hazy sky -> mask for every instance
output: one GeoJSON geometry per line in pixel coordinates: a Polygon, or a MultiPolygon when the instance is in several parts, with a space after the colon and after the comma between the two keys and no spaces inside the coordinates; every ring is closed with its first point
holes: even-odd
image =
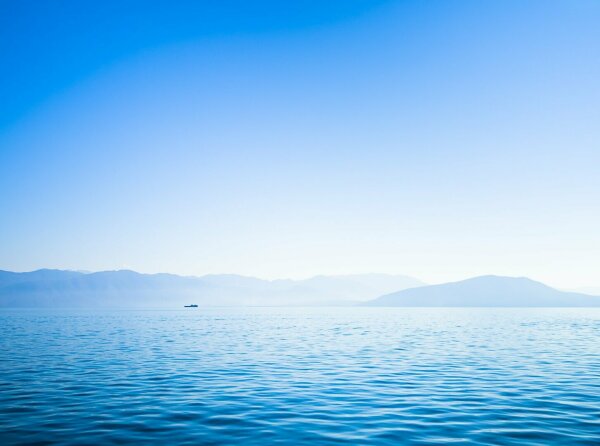
{"type": "Polygon", "coordinates": [[[600,285],[600,2],[591,0],[537,1],[259,1],[0,1],[0,269],[29,270],[44,267],[93,270],[129,268],[144,272],[195,274],[227,272],[267,277],[303,277],[315,274],[375,272],[401,273],[436,282],[488,273],[529,276],[559,287],[600,285]]]}

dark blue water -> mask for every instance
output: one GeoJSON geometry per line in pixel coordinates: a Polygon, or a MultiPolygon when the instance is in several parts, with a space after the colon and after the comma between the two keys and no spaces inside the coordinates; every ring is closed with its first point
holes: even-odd
{"type": "Polygon", "coordinates": [[[523,309],[247,308],[243,309],[191,309],[184,311],[6,311],[0,312],[0,444],[36,443],[93,444],[297,444],[497,444],[501,445],[600,444],[600,309],[523,309]]]}

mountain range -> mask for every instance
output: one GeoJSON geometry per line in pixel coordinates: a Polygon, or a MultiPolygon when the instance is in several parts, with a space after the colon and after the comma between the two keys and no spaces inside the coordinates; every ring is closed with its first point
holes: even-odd
{"type": "Polygon", "coordinates": [[[168,274],[143,274],[128,270],[107,271],[91,273],[76,271],[44,269],[21,273],[0,270],[0,307],[50,307],[175,308],[192,303],[202,306],[287,306],[346,305],[418,307],[577,307],[600,306],[600,298],[586,294],[558,290],[524,277],[481,276],[457,282],[429,285],[408,276],[378,274],[318,276],[303,280],[267,280],[231,274],[207,275],[199,277],[168,274]]]}
{"type": "Polygon", "coordinates": [[[107,271],[91,273],[45,269],[23,273],[0,271],[0,307],[167,307],[180,306],[187,303],[196,303],[203,306],[264,305],[350,305],[372,299],[382,294],[425,284],[421,281],[407,276],[397,275],[375,274],[328,276],[318,276],[303,280],[266,280],[236,275],[207,275],[199,277],[168,274],[143,274],[129,270],[107,271]]]}
{"type": "Polygon", "coordinates": [[[600,297],[580,293],[560,291],[544,284],[524,277],[517,278],[488,275],[473,278],[457,282],[411,288],[381,296],[364,304],[372,306],[429,307],[583,307],[600,306],[600,297]]]}

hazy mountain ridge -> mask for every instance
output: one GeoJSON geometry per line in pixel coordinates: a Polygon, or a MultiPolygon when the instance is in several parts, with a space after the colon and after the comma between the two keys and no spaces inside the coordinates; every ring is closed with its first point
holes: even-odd
{"type": "Polygon", "coordinates": [[[381,296],[364,304],[370,306],[440,307],[577,307],[600,306],[600,297],[579,293],[560,291],[544,284],[524,277],[516,278],[489,275],[477,277],[461,281],[408,289],[381,296]]]}
{"type": "Polygon", "coordinates": [[[565,291],[592,295],[596,296],[600,296],[600,287],[595,287],[591,286],[593,287],[581,287],[573,289],[565,290],[565,291]]]}
{"type": "Polygon", "coordinates": [[[200,276],[181,276],[163,273],[155,274],[143,274],[128,270],[106,271],[92,273],[46,269],[23,273],[0,271],[0,307],[66,307],[91,306],[124,307],[134,306],[159,307],[179,306],[191,302],[209,306],[228,305],[327,305],[352,304],[371,299],[381,294],[410,287],[424,285],[419,280],[407,276],[375,274],[340,276],[318,276],[304,280],[267,280],[230,274],[200,276]]]}
{"type": "Polygon", "coordinates": [[[74,271],[64,270],[41,269],[29,272],[22,273],[0,270],[0,288],[7,286],[25,282],[29,282],[44,281],[48,280],[52,281],[78,277],[84,274],[83,273],[74,271]]]}

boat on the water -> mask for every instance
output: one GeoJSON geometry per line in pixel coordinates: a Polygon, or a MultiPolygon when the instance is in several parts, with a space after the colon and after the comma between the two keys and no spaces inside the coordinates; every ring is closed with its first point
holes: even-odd
{"type": "Polygon", "coordinates": [[[199,306],[196,304],[192,304],[188,305],[184,305],[185,308],[196,308],[199,306]]]}

